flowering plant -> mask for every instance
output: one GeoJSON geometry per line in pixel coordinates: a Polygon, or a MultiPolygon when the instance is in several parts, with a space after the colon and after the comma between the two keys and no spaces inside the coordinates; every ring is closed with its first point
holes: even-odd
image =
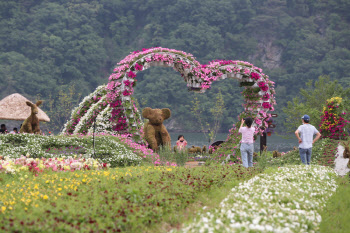
{"type": "Polygon", "coordinates": [[[346,136],[345,129],[346,126],[349,122],[343,118],[347,113],[343,111],[343,109],[342,98],[338,97],[334,97],[328,100],[327,101],[327,105],[324,107],[322,116],[321,117],[320,132],[322,136],[322,137],[326,138],[337,139],[341,139],[345,137],[346,136]]]}
{"type": "Polygon", "coordinates": [[[291,166],[281,167],[272,172],[259,174],[247,181],[241,183],[232,189],[228,196],[221,202],[218,208],[203,209],[196,217],[193,222],[186,225],[181,229],[181,232],[311,232],[309,231],[317,232],[321,221],[321,217],[319,213],[329,198],[337,189],[336,174],[331,168],[320,166],[299,166],[291,166]],[[305,189],[305,182],[308,182],[310,188],[305,189]],[[308,197],[307,201],[304,197],[308,197]]]}
{"type": "Polygon", "coordinates": [[[22,155],[18,158],[10,158],[9,156],[5,156],[4,160],[0,160],[0,173],[2,172],[14,174],[19,171],[26,170],[31,171],[36,174],[45,171],[43,170],[62,171],[89,170],[96,169],[96,170],[104,168],[108,168],[110,165],[106,163],[101,163],[97,160],[90,158],[85,158],[81,156],[73,156],[75,157],[70,156],[62,158],[47,158],[35,159],[22,155]]]}

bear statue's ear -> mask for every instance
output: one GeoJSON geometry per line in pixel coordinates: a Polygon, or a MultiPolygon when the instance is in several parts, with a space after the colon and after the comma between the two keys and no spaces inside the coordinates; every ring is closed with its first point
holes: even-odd
{"type": "Polygon", "coordinates": [[[149,119],[151,117],[152,113],[152,109],[149,107],[145,107],[147,108],[144,108],[142,112],[142,116],[147,119],[149,119]]]}
{"type": "Polygon", "coordinates": [[[170,118],[171,114],[171,113],[170,109],[166,108],[164,108],[160,111],[162,111],[162,115],[164,116],[164,120],[170,118]]]}
{"type": "Polygon", "coordinates": [[[33,104],[29,101],[26,101],[26,104],[31,107],[32,107],[33,104]]]}
{"type": "Polygon", "coordinates": [[[43,102],[44,101],[40,100],[38,101],[37,101],[35,105],[38,106],[42,104],[43,102]]]}

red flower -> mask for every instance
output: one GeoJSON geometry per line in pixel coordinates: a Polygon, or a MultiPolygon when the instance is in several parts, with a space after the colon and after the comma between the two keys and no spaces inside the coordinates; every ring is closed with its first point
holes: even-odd
{"type": "Polygon", "coordinates": [[[263,108],[269,109],[271,107],[270,103],[265,102],[262,104],[263,108]]]}
{"type": "Polygon", "coordinates": [[[126,90],[124,90],[123,93],[124,96],[128,96],[131,95],[131,92],[129,92],[126,90]]]}
{"type": "Polygon", "coordinates": [[[137,70],[143,71],[142,70],[143,66],[138,64],[139,63],[136,63],[135,68],[137,70]]]}
{"type": "Polygon", "coordinates": [[[127,73],[128,77],[133,78],[137,77],[136,76],[136,74],[132,71],[131,71],[127,73]]]}
{"type": "Polygon", "coordinates": [[[258,73],[252,72],[251,74],[251,78],[256,80],[260,79],[260,75],[258,73]]]}
{"type": "Polygon", "coordinates": [[[128,86],[132,83],[128,80],[125,80],[124,83],[127,87],[128,86]]]}

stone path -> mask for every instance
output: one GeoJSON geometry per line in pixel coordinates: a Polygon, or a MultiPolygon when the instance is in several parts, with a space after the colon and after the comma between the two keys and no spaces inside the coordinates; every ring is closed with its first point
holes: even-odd
{"type": "Polygon", "coordinates": [[[347,166],[349,159],[350,158],[343,158],[344,147],[343,146],[339,144],[337,150],[337,152],[335,162],[335,169],[336,173],[340,176],[345,176],[350,170],[347,166]]]}

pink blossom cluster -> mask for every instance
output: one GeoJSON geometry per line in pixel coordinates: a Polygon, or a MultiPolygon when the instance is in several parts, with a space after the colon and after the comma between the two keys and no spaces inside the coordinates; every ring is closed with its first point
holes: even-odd
{"type": "Polygon", "coordinates": [[[10,167],[15,170],[28,170],[37,173],[42,172],[46,170],[59,171],[65,171],[88,170],[93,170],[93,169],[97,170],[110,167],[105,163],[101,163],[94,159],[90,158],[86,159],[86,158],[81,157],[81,155],[75,158],[71,157],[63,158],[47,158],[35,159],[28,157],[22,155],[20,158],[14,158],[12,159],[8,158],[0,161],[0,172],[5,171],[10,167]]]}
{"type": "Polygon", "coordinates": [[[266,109],[270,109],[271,108],[271,104],[267,102],[263,102],[262,105],[262,107],[266,109]]]}
{"type": "Polygon", "coordinates": [[[269,93],[265,93],[262,98],[264,101],[268,101],[270,98],[270,97],[269,93]]]}
{"type": "Polygon", "coordinates": [[[123,112],[122,103],[122,101],[120,100],[115,100],[115,101],[110,103],[110,107],[112,108],[111,117],[109,120],[114,123],[113,128],[114,131],[120,132],[126,129],[126,118],[123,112]]]}
{"type": "Polygon", "coordinates": [[[331,112],[325,111],[323,115],[321,117],[320,132],[323,138],[329,138],[338,140],[344,138],[346,135],[345,128],[346,126],[349,122],[340,115],[346,115],[346,113],[345,112],[338,115],[331,112]]]}
{"type": "Polygon", "coordinates": [[[266,92],[266,90],[267,92],[269,88],[267,83],[263,82],[259,82],[258,85],[262,91],[266,92]]]}
{"type": "Polygon", "coordinates": [[[153,47],[151,48],[144,48],[140,51],[135,51],[133,52],[118,63],[119,66],[125,64],[131,64],[136,60],[149,54],[156,53],[160,53],[160,52],[177,54],[181,55],[194,62],[196,66],[200,65],[201,64],[197,61],[195,59],[192,54],[177,50],[173,49],[164,48],[160,47],[153,47]]]}
{"type": "Polygon", "coordinates": [[[260,78],[260,75],[258,73],[254,72],[253,72],[250,74],[252,79],[257,80],[261,79],[260,78]]]}

